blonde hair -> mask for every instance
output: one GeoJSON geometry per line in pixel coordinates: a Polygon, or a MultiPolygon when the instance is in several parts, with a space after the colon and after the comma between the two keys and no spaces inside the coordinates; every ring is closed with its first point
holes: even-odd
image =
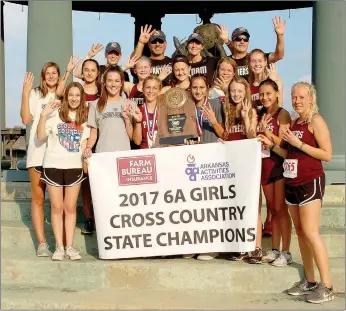
{"type": "MultiPolygon", "coordinates": [[[[248,58],[248,63],[250,64],[253,54],[257,53],[262,55],[266,63],[266,67],[268,63],[266,55],[264,51],[260,49],[254,49],[249,53],[248,58]]],[[[251,85],[254,81],[254,74],[250,68],[249,64],[248,67],[248,72],[249,70],[248,76],[248,80],[251,85]]],[[[264,76],[265,70],[265,69],[264,68],[263,76],[264,80],[266,77],[264,76]]]]}
{"type": "Polygon", "coordinates": [[[236,83],[244,85],[245,89],[245,96],[244,100],[251,104],[251,108],[249,111],[249,118],[252,119],[253,110],[252,112],[253,104],[251,98],[251,92],[249,83],[243,78],[239,76],[233,78],[229,85],[228,93],[226,96],[224,105],[225,122],[225,126],[224,137],[228,136],[230,128],[231,127],[237,124],[242,124],[243,120],[240,112],[241,112],[242,107],[237,109],[237,108],[231,97],[231,93],[230,90],[232,83],[236,83]]]}
{"type": "MultiPolygon", "coordinates": [[[[292,93],[294,88],[299,86],[304,87],[306,88],[308,92],[308,96],[310,96],[312,100],[312,101],[309,113],[306,121],[309,123],[311,123],[311,122],[313,115],[317,114],[319,111],[317,104],[317,94],[316,89],[314,85],[307,82],[301,81],[294,84],[293,85],[291,89],[291,95],[292,93]]],[[[292,117],[295,119],[299,117],[298,113],[295,112],[294,116],[292,117]]]]}

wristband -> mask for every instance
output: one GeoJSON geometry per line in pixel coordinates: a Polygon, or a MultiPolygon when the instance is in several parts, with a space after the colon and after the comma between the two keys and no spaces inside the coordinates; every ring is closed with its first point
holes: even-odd
{"type": "Polygon", "coordinates": [[[271,148],[270,146],[270,150],[273,150],[275,146],[275,144],[272,144],[271,148]]]}
{"type": "Polygon", "coordinates": [[[303,141],[301,145],[301,146],[299,147],[300,151],[305,144],[303,141]]]}

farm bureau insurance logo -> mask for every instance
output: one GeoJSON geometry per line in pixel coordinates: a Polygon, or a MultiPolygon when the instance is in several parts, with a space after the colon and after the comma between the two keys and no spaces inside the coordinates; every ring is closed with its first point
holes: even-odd
{"type": "Polygon", "coordinates": [[[230,172],[230,167],[229,162],[212,162],[200,164],[195,164],[195,157],[190,154],[187,158],[187,167],[185,170],[185,174],[188,175],[190,181],[197,181],[197,176],[199,180],[208,180],[227,179],[235,177],[235,173],[230,172]]]}
{"type": "Polygon", "coordinates": [[[145,156],[135,156],[131,157],[117,158],[118,177],[118,181],[120,186],[134,185],[157,183],[156,164],[155,155],[147,155],[145,156]]]}

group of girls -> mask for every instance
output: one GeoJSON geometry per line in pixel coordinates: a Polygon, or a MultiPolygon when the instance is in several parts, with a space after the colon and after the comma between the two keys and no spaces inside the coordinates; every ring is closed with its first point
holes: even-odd
{"type": "MultiPolygon", "coordinates": [[[[292,218],[298,237],[306,278],[287,290],[290,295],[301,295],[309,293],[308,300],[312,302],[321,302],[333,299],[334,295],[330,279],[327,250],[319,232],[319,219],[324,187],[324,174],[321,161],[331,161],[331,142],[327,126],[318,111],[316,101],[316,92],[313,86],[304,82],[296,83],[291,90],[292,105],[298,116],[292,121],[290,115],[282,106],[282,85],[275,66],[268,67],[265,55],[261,50],[256,49],[249,54],[249,82],[237,75],[237,66],[234,60],[228,57],[220,58],[213,83],[210,87],[204,75],[199,74],[189,77],[190,63],[186,56],[178,55],[172,61],[173,85],[162,87],[161,81],[166,78],[165,74],[158,76],[150,74],[151,62],[149,58],[130,59],[124,68],[134,68],[140,80],[136,85],[125,81],[123,70],[117,66],[110,67],[105,71],[101,83],[99,65],[95,60],[90,59],[83,61],[82,74],[84,85],[74,82],[65,87],[66,82],[75,65],[73,57],[69,62],[64,77],[60,79],[59,67],[54,63],[46,63],[42,70],[39,87],[32,89],[33,75],[27,72],[24,82],[21,115],[24,124],[32,123],[27,159],[32,189],[32,217],[38,241],[37,255],[50,257],[54,260],[63,260],[65,256],[72,260],[81,259],[79,251],[72,246],[76,222],[76,204],[79,191],[82,186],[83,209],[87,220],[83,229],[83,233],[91,233],[95,230],[91,203],[90,186],[82,163],[94,153],[130,150],[132,141],[140,148],[155,148],[158,114],[158,98],[170,88],[178,87],[186,91],[196,104],[196,122],[202,143],[217,143],[252,138],[260,139],[262,143],[262,170],[261,185],[272,220],[272,249],[263,257],[262,244],[261,198],[259,198],[258,225],[255,250],[247,254],[242,253],[232,254],[230,259],[256,263],[269,262],[274,266],[283,266],[291,263],[290,243],[292,218]],[[56,245],[54,255],[50,251],[44,235],[44,195],[46,186],[51,200],[51,219],[56,245]],[[321,282],[316,282],[313,265],[314,260],[318,266],[321,282]]],[[[198,254],[197,260],[209,260],[215,258],[218,253],[198,254]]],[[[188,254],[184,258],[193,258],[196,254],[188,254]]]]}

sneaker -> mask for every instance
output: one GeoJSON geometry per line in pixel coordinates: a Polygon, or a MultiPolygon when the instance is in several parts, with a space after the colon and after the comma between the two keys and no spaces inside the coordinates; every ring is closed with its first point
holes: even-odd
{"type": "Polygon", "coordinates": [[[63,260],[65,256],[65,252],[63,247],[57,247],[53,255],[52,256],[52,260],[55,261],[61,261],[63,260]]]}
{"type": "Polygon", "coordinates": [[[206,261],[211,260],[217,257],[218,255],[218,253],[203,253],[205,254],[201,254],[197,257],[197,261],[198,260],[206,261]]]}
{"type": "Polygon", "coordinates": [[[54,254],[49,250],[49,245],[46,243],[42,243],[38,245],[37,254],[38,257],[50,257],[54,254]]]}
{"type": "Polygon", "coordinates": [[[232,253],[230,257],[229,256],[229,260],[234,261],[241,261],[247,258],[248,258],[248,253],[246,252],[239,252],[237,253],[232,253]]]}
{"type": "Polygon", "coordinates": [[[262,259],[262,262],[265,263],[270,263],[276,260],[279,255],[280,255],[280,251],[276,250],[268,250],[266,254],[262,259]]]}
{"type": "Polygon", "coordinates": [[[333,290],[333,286],[331,289],[328,289],[323,283],[319,283],[317,287],[314,289],[312,291],[307,297],[307,301],[313,303],[319,304],[325,302],[333,300],[335,298],[335,294],[333,290]]]}
{"type": "Polygon", "coordinates": [[[262,249],[261,249],[257,247],[256,248],[254,251],[250,252],[247,258],[246,259],[248,263],[253,264],[262,264],[262,260],[263,254],[262,249]]]}
{"type": "Polygon", "coordinates": [[[87,219],[84,224],[84,226],[81,231],[82,234],[92,234],[95,230],[95,226],[94,219],[87,219]]]}
{"type": "Polygon", "coordinates": [[[281,252],[279,256],[270,264],[277,267],[279,267],[285,266],[292,263],[293,262],[291,253],[289,252],[283,251],[285,252],[281,252]]]}
{"type": "Polygon", "coordinates": [[[288,289],[287,293],[290,295],[295,296],[300,296],[310,294],[318,285],[317,281],[315,284],[313,284],[309,283],[306,279],[303,280],[295,283],[294,286],[289,289],[288,289]]]}
{"type": "Polygon", "coordinates": [[[183,257],[181,258],[185,259],[189,259],[193,258],[196,254],[185,254],[181,256],[183,257]]]}
{"type": "Polygon", "coordinates": [[[272,225],[271,221],[266,221],[264,224],[262,234],[262,236],[272,236],[272,225]]]}
{"type": "Polygon", "coordinates": [[[81,257],[79,251],[74,248],[71,246],[66,249],[65,256],[71,260],[79,260],[83,257],[81,257]]]}

